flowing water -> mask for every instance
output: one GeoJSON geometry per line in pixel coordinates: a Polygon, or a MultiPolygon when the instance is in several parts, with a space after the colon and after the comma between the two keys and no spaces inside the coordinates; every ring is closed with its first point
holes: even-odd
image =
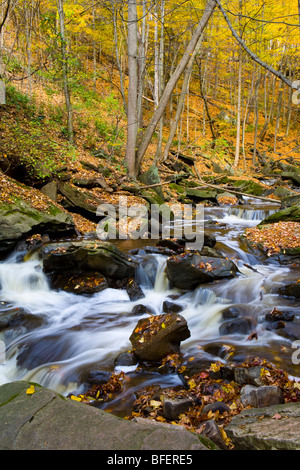
{"type": "MultiPolygon", "coordinates": [[[[184,307],[180,314],[186,318],[191,334],[190,338],[181,344],[181,351],[186,360],[192,356],[204,361],[218,360],[240,362],[258,356],[268,359],[294,376],[300,376],[299,366],[292,363],[291,355],[293,351],[291,341],[266,328],[265,315],[275,307],[295,313],[294,325],[300,323],[300,302],[279,296],[276,291],[282,284],[299,277],[298,269],[292,266],[283,266],[273,263],[263,263],[247,250],[238,237],[246,228],[257,225],[260,220],[279,209],[276,205],[264,206],[256,200],[247,206],[207,208],[205,214],[208,230],[216,236],[218,250],[235,261],[241,273],[237,278],[199,286],[196,290],[182,294],[176,289],[171,289],[165,273],[166,257],[154,254],[140,255],[141,261],[147,258],[157,267],[152,280],[141,264],[137,271],[137,280],[140,284],[146,297],[137,301],[130,301],[126,291],[110,288],[91,296],[82,296],[62,291],[51,290],[42,269],[42,262],[34,255],[26,262],[20,261],[20,253],[16,252],[0,264],[0,315],[9,308],[27,312],[26,323],[16,325],[12,324],[0,333],[0,340],[5,341],[5,360],[0,366],[0,384],[18,380],[28,380],[36,382],[66,395],[70,393],[83,393],[87,376],[92,370],[108,375],[115,371],[114,362],[118,354],[131,348],[129,338],[139,319],[148,314],[138,316],[132,313],[133,306],[141,303],[150,307],[155,314],[162,313],[162,304],[170,295],[181,294],[175,301],[184,307]],[[248,335],[239,334],[220,336],[219,329],[222,321],[222,310],[235,305],[243,312],[257,321],[257,339],[249,340],[248,335]]],[[[176,373],[160,373],[155,369],[136,370],[136,366],[117,368],[126,372],[124,392],[114,401],[104,406],[120,416],[128,413],[136,391],[147,385],[156,383],[162,386],[171,386],[183,383],[176,373]]],[[[118,247],[125,251],[147,242],[133,241],[118,242],[118,247]]]]}

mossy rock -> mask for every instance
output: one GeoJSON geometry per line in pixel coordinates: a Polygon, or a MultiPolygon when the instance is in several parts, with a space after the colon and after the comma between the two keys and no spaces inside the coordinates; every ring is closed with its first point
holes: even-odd
{"type": "Polygon", "coordinates": [[[293,205],[295,206],[288,207],[282,210],[276,212],[260,222],[259,226],[263,225],[275,223],[280,222],[288,222],[286,221],[295,222],[300,222],[300,205],[293,205]]]}
{"type": "Polygon", "coordinates": [[[256,196],[260,196],[264,194],[266,190],[262,185],[254,181],[248,180],[238,180],[233,183],[233,187],[238,188],[239,188],[240,191],[250,195],[256,196]]]}
{"type": "Polygon", "coordinates": [[[170,189],[175,191],[180,194],[185,195],[186,193],[186,189],[181,186],[175,183],[170,183],[169,187],[170,189]]]}
{"type": "Polygon", "coordinates": [[[59,233],[65,233],[74,231],[74,222],[72,216],[62,211],[54,205],[50,203],[47,212],[38,211],[22,199],[16,199],[14,204],[2,203],[0,209],[0,224],[1,228],[0,237],[0,251],[4,252],[14,247],[17,242],[33,234],[40,233],[46,233],[55,235],[59,233]]]}

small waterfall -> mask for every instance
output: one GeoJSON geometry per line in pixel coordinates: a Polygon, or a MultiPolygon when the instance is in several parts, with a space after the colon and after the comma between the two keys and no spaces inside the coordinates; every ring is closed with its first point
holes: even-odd
{"type": "Polygon", "coordinates": [[[164,256],[159,256],[159,254],[156,258],[158,263],[157,268],[156,277],[154,287],[154,291],[157,292],[163,292],[167,291],[169,286],[169,282],[166,273],[166,257],[164,256]]]}
{"type": "Polygon", "coordinates": [[[0,264],[0,275],[1,297],[5,300],[16,300],[18,296],[30,296],[32,293],[40,291],[49,292],[49,288],[47,280],[42,270],[41,264],[35,260],[22,263],[10,262],[0,264]]]}
{"type": "Polygon", "coordinates": [[[267,208],[259,209],[245,206],[241,207],[237,207],[231,206],[233,207],[229,207],[227,215],[229,218],[232,217],[245,221],[249,222],[253,222],[254,225],[258,223],[270,215],[276,212],[276,209],[272,208],[267,208]]]}

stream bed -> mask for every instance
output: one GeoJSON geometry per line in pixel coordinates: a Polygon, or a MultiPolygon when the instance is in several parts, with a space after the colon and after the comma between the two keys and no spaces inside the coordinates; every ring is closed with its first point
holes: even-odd
{"type": "MultiPolygon", "coordinates": [[[[121,416],[129,414],[137,391],[152,383],[164,387],[181,385],[182,381],[177,373],[162,373],[157,368],[115,367],[115,359],[121,353],[131,349],[129,338],[139,319],[148,314],[137,315],[132,313],[133,307],[140,304],[150,307],[154,314],[161,314],[163,302],[179,294],[175,301],[184,308],[179,314],[186,318],[191,336],[181,344],[181,352],[187,363],[192,357],[203,363],[215,361],[240,363],[255,357],[265,358],[295,377],[300,377],[299,365],[292,362],[293,345],[291,340],[280,335],[277,330],[269,328],[264,316],[274,308],[294,314],[293,326],[300,329],[300,301],[278,295],[277,290],[282,284],[299,279],[299,266],[280,265],[275,262],[262,262],[249,252],[240,237],[246,228],[254,226],[270,214],[278,210],[278,206],[249,199],[241,206],[211,207],[205,208],[205,219],[208,223],[206,230],[215,236],[218,242],[215,248],[235,262],[241,272],[237,277],[199,286],[194,291],[184,292],[170,288],[165,271],[167,256],[154,254],[140,255],[141,263],[145,256],[153,258],[157,267],[152,285],[140,264],[136,277],[145,295],[143,299],[130,301],[126,290],[108,288],[96,294],[87,296],[52,290],[42,269],[41,261],[34,256],[25,262],[20,260],[21,254],[17,250],[0,264],[0,313],[13,308],[28,312],[28,324],[11,325],[0,332],[0,340],[5,343],[5,358],[0,365],[0,384],[18,380],[32,381],[66,395],[84,393],[87,376],[95,374],[103,378],[121,370],[126,373],[123,391],[113,401],[106,403],[101,407],[121,416]],[[252,317],[256,325],[256,337],[250,340],[248,334],[220,334],[220,327],[223,321],[222,312],[228,307],[235,307],[246,316],[252,317]]],[[[117,247],[126,252],[150,243],[146,240],[116,241],[117,247]]]]}

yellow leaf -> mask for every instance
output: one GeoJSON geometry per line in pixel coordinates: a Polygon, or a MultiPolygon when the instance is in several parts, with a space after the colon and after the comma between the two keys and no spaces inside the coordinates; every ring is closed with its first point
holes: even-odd
{"type": "Polygon", "coordinates": [[[35,393],[35,389],[34,385],[32,385],[26,390],[26,394],[29,395],[33,395],[31,394],[35,393]]]}
{"type": "Polygon", "coordinates": [[[164,323],[162,323],[161,326],[164,330],[166,327],[164,323]]]}
{"type": "Polygon", "coordinates": [[[143,336],[139,341],[139,343],[144,343],[145,340],[143,336]]]}
{"type": "Polygon", "coordinates": [[[160,401],[152,400],[150,402],[150,406],[154,408],[159,408],[157,407],[161,406],[161,402],[160,401]]]}
{"type": "Polygon", "coordinates": [[[74,395],[71,395],[70,398],[75,401],[81,401],[81,398],[74,395]]]}

